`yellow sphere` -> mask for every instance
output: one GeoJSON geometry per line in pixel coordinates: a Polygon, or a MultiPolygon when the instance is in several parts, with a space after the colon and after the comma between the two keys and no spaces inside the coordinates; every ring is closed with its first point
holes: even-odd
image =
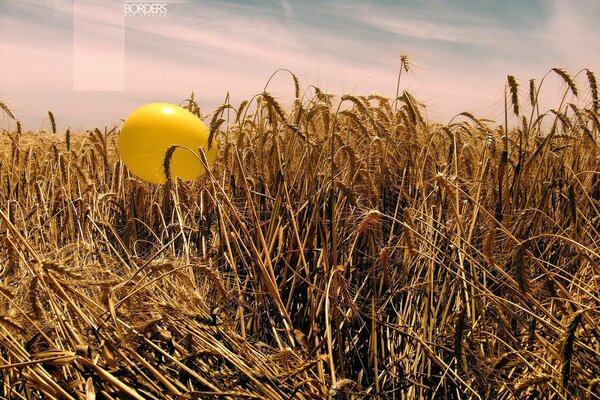
{"type": "Polygon", "coordinates": [[[199,148],[203,148],[210,166],[212,166],[217,156],[217,147],[214,139],[210,150],[208,147],[209,129],[200,119],[190,112],[178,106],[167,103],[151,103],[134,110],[126,119],[122,127],[118,141],[118,146],[120,157],[131,172],[138,177],[151,183],[164,183],[166,179],[164,164],[166,151],[173,145],[179,145],[191,149],[195,154],[184,148],[175,148],[170,164],[171,179],[180,178],[186,182],[206,173],[199,159],[199,148]]]}

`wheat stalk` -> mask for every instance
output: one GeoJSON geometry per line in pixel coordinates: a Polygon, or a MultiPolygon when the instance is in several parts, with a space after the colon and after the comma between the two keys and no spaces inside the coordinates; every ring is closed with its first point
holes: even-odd
{"type": "Polygon", "coordinates": [[[171,145],[165,152],[162,165],[163,167],[163,172],[168,183],[172,181],[171,168],[171,162],[173,155],[175,151],[179,146],[177,145],[171,145]]]}
{"type": "Polygon", "coordinates": [[[53,114],[51,111],[47,111],[49,112],[47,113],[51,124],[51,130],[53,134],[56,134],[57,131],[55,119],[53,114]]]}
{"type": "Polygon", "coordinates": [[[586,75],[588,79],[593,102],[592,106],[595,113],[597,113],[600,105],[600,101],[598,91],[598,86],[596,78],[594,73],[586,68],[586,75]]]}
{"type": "Polygon", "coordinates": [[[583,312],[578,312],[572,318],[568,326],[561,353],[562,357],[562,367],[561,369],[562,379],[561,383],[564,391],[567,393],[572,370],[573,349],[576,336],[576,331],[583,318],[583,312]]]}
{"type": "Polygon", "coordinates": [[[514,76],[508,74],[507,78],[509,89],[511,96],[511,102],[513,107],[513,111],[516,116],[519,116],[518,89],[518,84],[514,76]]]}
{"type": "Polygon", "coordinates": [[[14,120],[16,119],[11,111],[6,104],[1,101],[0,102],[0,109],[2,109],[10,118],[14,120]]]}
{"type": "Polygon", "coordinates": [[[70,127],[68,127],[65,134],[65,139],[67,150],[70,151],[71,149],[71,132],[70,127]]]}
{"type": "Polygon", "coordinates": [[[562,78],[569,88],[574,96],[577,97],[578,95],[578,91],[575,83],[573,79],[564,69],[558,68],[552,68],[551,72],[552,71],[559,75],[562,78]]]}
{"type": "Polygon", "coordinates": [[[529,97],[532,108],[535,107],[535,106],[537,102],[537,97],[535,80],[534,79],[530,79],[529,82],[529,97]]]}
{"type": "Polygon", "coordinates": [[[244,100],[240,105],[237,110],[236,117],[236,122],[239,123],[241,122],[241,118],[240,120],[242,114],[246,109],[246,108],[249,103],[247,100],[244,100]]]}

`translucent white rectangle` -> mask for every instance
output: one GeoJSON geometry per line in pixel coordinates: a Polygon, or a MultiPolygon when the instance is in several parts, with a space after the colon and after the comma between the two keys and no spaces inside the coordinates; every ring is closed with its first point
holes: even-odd
{"type": "Polygon", "coordinates": [[[72,0],[54,0],[54,12],[55,16],[60,15],[58,16],[65,15],[71,15],[72,13],[72,0]]]}
{"type": "Polygon", "coordinates": [[[122,0],[108,0],[100,2],[93,0],[73,0],[72,6],[73,18],[73,91],[122,91],[124,87],[124,17],[122,0]]]}

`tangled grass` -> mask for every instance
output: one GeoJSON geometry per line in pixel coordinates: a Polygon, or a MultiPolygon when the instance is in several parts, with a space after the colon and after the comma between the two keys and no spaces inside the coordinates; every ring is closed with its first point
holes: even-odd
{"type": "MultiPolygon", "coordinates": [[[[587,70],[573,78],[560,68],[549,72],[566,82],[563,100],[557,108],[541,113],[537,100],[544,83],[532,80],[524,102],[516,78],[507,78],[507,118],[519,118],[519,127],[495,126],[466,112],[458,115],[447,125],[426,124],[420,104],[406,91],[395,100],[377,96],[331,96],[311,86],[303,97],[294,76],[296,100],[288,110],[267,91],[238,107],[226,103],[213,113],[210,128],[220,147],[219,159],[208,175],[191,183],[171,182],[159,187],[132,178],[115,153],[118,128],[58,135],[3,129],[0,174],[0,396],[11,399],[173,399],[456,398],[597,398],[600,372],[600,212],[600,180],[598,91],[594,74],[587,70]]],[[[185,107],[201,115],[193,96],[185,107]]]]}

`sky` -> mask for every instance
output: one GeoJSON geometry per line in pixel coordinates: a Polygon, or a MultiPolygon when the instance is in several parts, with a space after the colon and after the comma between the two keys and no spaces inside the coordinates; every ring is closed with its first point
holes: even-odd
{"type": "MultiPolygon", "coordinates": [[[[0,101],[7,105],[27,129],[48,129],[47,111],[53,111],[59,130],[113,126],[142,104],[161,101],[179,104],[192,93],[206,115],[222,103],[227,95],[234,106],[263,91],[270,76],[283,67],[295,73],[309,96],[311,84],[333,94],[377,94],[395,96],[401,54],[409,57],[411,69],[402,75],[400,85],[425,105],[427,117],[432,122],[446,123],[455,115],[464,111],[502,123],[506,75],[515,75],[525,94],[529,78],[541,79],[552,67],[562,67],[573,75],[585,67],[600,74],[600,26],[594,20],[600,13],[600,0],[469,1],[465,0],[373,0],[259,0],[255,1],[147,0],[0,0],[0,101]],[[142,8],[150,12],[144,15],[138,12],[142,8]]],[[[294,85],[287,73],[277,73],[267,89],[285,105],[293,101],[294,85]]],[[[551,103],[560,93],[560,77],[549,77],[542,95],[551,103]]],[[[0,128],[13,123],[0,114],[0,128]]],[[[585,87],[584,73],[579,81],[585,87]]]]}

